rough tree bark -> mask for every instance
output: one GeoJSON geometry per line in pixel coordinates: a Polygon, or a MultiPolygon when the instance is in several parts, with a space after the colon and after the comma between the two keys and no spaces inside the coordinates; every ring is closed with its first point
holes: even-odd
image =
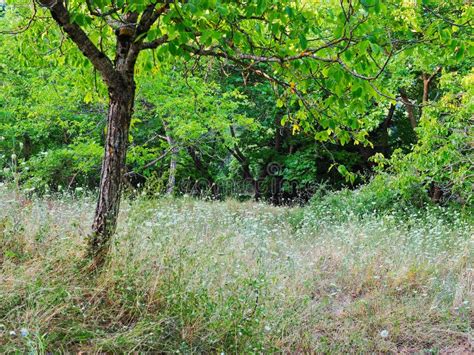
{"type": "MultiPolygon", "coordinates": [[[[134,65],[137,57],[129,54],[135,32],[134,28],[128,25],[116,29],[116,40],[115,71],[121,79],[116,83],[108,86],[109,94],[109,108],[107,120],[107,128],[99,189],[99,194],[91,234],[88,241],[88,254],[92,258],[94,267],[104,263],[110,244],[110,237],[115,233],[120,204],[122,188],[122,182],[125,166],[130,124],[133,110],[136,86],[134,79],[134,65]]],[[[137,19],[137,14],[129,13],[124,16],[126,24],[135,23],[137,19]]]]}
{"type": "Polygon", "coordinates": [[[104,258],[108,251],[110,236],[115,232],[117,219],[119,210],[123,176],[125,164],[130,122],[133,108],[134,84],[131,87],[123,88],[125,90],[117,97],[111,96],[107,124],[107,132],[106,136],[104,157],[102,163],[101,175],[98,199],[92,229],[92,233],[89,238],[88,253],[94,260],[94,265],[99,265],[104,262],[104,258]]]}

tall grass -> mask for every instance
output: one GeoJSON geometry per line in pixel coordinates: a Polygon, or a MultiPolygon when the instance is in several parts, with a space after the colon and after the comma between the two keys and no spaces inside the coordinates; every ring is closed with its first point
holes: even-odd
{"type": "Polygon", "coordinates": [[[13,195],[3,188],[0,193],[0,352],[25,351],[39,352],[74,351],[101,352],[157,351],[162,352],[218,352],[231,353],[273,351],[296,352],[357,352],[472,351],[473,241],[473,224],[456,212],[433,208],[402,216],[395,214],[357,216],[349,214],[340,219],[329,203],[313,208],[279,208],[251,202],[206,202],[189,199],[139,199],[124,201],[110,259],[100,275],[87,275],[82,270],[82,252],[94,206],[93,200],[88,196],[32,199],[13,195]]]}

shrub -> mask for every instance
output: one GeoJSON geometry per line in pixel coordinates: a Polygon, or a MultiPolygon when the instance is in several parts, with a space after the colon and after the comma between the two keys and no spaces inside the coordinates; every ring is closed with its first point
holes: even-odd
{"type": "Polygon", "coordinates": [[[54,150],[50,150],[34,157],[23,164],[22,171],[22,179],[26,188],[33,188],[40,192],[49,191],[47,190],[56,191],[63,189],[68,189],[78,187],[84,187],[93,188],[97,186],[100,175],[100,163],[103,153],[103,148],[97,144],[92,142],[85,142],[54,150]]]}
{"type": "Polygon", "coordinates": [[[416,130],[418,138],[417,142],[408,154],[404,154],[400,149],[396,150],[390,159],[386,159],[379,154],[372,159],[379,164],[379,172],[388,165],[387,173],[392,176],[384,178],[387,188],[396,190],[400,197],[404,200],[416,200],[424,203],[428,196],[435,202],[446,203],[456,203],[467,206],[472,205],[472,186],[474,186],[474,176],[472,172],[473,144],[473,104],[474,92],[473,88],[474,78],[474,70],[464,76],[455,73],[444,74],[439,84],[444,91],[443,97],[436,103],[424,108],[422,117],[416,130]]]}

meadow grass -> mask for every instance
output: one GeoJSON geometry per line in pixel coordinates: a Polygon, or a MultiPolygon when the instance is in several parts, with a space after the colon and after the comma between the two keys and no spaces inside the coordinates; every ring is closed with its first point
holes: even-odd
{"type": "Polygon", "coordinates": [[[92,197],[48,197],[29,199],[2,188],[0,195],[0,352],[120,352],[145,351],[194,353],[311,352],[444,352],[467,353],[472,351],[473,293],[473,223],[457,212],[434,208],[402,215],[394,213],[337,217],[330,207],[319,208],[277,207],[251,202],[205,202],[188,198],[172,199],[137,199],[124,201],[110,258],[100,274],[92,275],[83,272],[83,250],[94,208],[92,197]]]}

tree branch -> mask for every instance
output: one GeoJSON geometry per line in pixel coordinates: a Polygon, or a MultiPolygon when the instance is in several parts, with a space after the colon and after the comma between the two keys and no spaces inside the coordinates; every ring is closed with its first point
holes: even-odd
{"type": "Polygon", "coordinates": [[[144,49],[153,49],[163,44],[167,41],[168,37],[167,34],[150,42],[143,43],[143,38],[160,16],[164,14],[169,8],[171,1],[166,1],[160,8],[156,9],[156,3],[148,6],[143,13],[139,21],[133,43],[131,45],[127,56],[126,65],[129,70],[133,70],[135,63],[140,51],[144,49]]]}
{"type": "Polygon", "coordinates": [[[154,49],[167,42],[168,38],[168,36],[166,33],[164,36],[157,38],[154,40],[150,42],[145,42],[141,43],[140,47],[140,50],[147,49],[154,49]]]}
{"type": "Polygon", "coordinates": [[[436,17],[449,24],[453,26],[461,28],[465,27],[469,29],[472,29],[471,25],[470,27],[471,20],[469,20],[462,24],[458,24],[451,20],[443,16],[431,9],[427,6],[423,6],[423,10],[424,9],[432,14],[436,17]]]}
{"type": "Polygon", "coordinates": [[[75,23],[71,22],[69,12],[65,7],[63,1],[57,0],[37,0],[41,6],[48,8],[53,18],[58,24],[68,35],[84,55],[90,60],[93,65],[100,73],[108,87],[115,87],[119,85],[122,77],[115,71],[113,64],[106,54],[100,51],[94,44],[80,26],[75,23]]]}

